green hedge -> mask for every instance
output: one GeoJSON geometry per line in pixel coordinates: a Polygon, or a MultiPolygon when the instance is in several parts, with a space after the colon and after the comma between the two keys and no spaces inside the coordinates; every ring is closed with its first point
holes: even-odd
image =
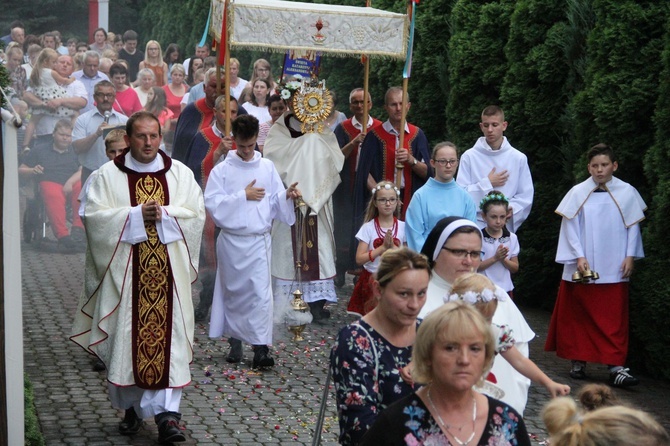
{"type": "Polygon", "coordinates": [[[41,433],[34,403],[34,398],[33,387],[27,375],[24,375],[24,412],[25,446],[44,446],[45,442],[41,433]]]}

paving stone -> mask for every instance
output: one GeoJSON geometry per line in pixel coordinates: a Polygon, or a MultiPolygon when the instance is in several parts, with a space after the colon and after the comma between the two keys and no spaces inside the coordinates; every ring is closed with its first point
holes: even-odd
{"type": "MultiPolygon", "coordinates": [[[[185,445],[279,444],[286,445],[311,445],[327,372],[329,352],[339,328],[353,320],[346,312],[346,305],[353,286],[349,276],[347,285],[338,291],[340,302],[330,307],[334,316],[324,324],[308,326],[304,333],[305,341],[295,344],[283,325],[275,325],[272,352],[277,365],[268,371],[251,370],[252,350],[245,345],[243,362],[236,365],[225,363],[228,344],[222,340],[209,340],[207,324],[197,324],[194,341],[193,383],[184,389],[182,404],[182,421],[188,440],[185,445]]],[[[111,407],[107,393],[106,374],[92,371],[94,358],[69,340],[72,320],[83,283],[83,255],[65,255],[40,251],[29,245],[23,245],[22,268],[24,323],[25,369],[33,384],[39,421],[48,445],[100,446],[105,445],[156,445],[157,431],[153,420],[148,419],[138,435],[127,438],[118,434],[118,424],[123,414],[111,407]]],[[[531,358],[552,378],[570,385],[575,393],[583,383],[568,377],[569,362],[542,351],[550,314],[543,310],[520,308],[538,336],[531,344],[531,358]]],[[[656,415],[666,427],[670,427],[670,384],[641,375],[642,385],[617,393],[626,400],[656,415]]],[[[543,388],[532,385],[525,415],[529,431],[536,436],[533,445],[547,439],[539,414],[549,397],[543,388]]],[[[336,445],[339,432],[332,383],[328,395],[322,445],[336,445]]],[[[589,365],[589,382],[607,382],[607,372],[605,368],[589,365]]],[[[196,305],[200,285],[196,282],[194,289],[196,305]]]]}

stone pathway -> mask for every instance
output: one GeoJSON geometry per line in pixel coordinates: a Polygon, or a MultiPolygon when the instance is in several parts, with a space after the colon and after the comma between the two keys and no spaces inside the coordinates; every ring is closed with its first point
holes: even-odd
{"type": "MultiPolygon", "coordinates": [[[[193,383],[184,390],[181,411],[189,445],[279,444],[288,445],[311,445],[314,427],[321,402],[327,369],[329,351],[339,328],[352,320],[344,310],[353,286],[349,277],[347,285],[340,290],[340,302],[333,310],[333,317],[325,325],[312,325],[307,328],[304,342],[293,342],[284,326],[275,325],[275,344],[272,349],[277,364],[271,371],[251,371],[252,350],[245,346],[245,360],[234,367],[224,361],[228,343],[208,338],[206,324],[197,325],[195,336],[195,359],[192,365],[193,383]]],[[[35,386],[35,399],[40,423],[47,445],[153,445],[157,436],[155,424],[148,419],[138,435],[131,437],[120,436],[116,430],[122,415],[110,407],[104,373],[92,371],[93,359],[68,339],[82,283],[84,254],[59,254],[48,240],[46,244],[24,244],[22,257],[25,360],[26,372],[35,386]]],[[[542,310],[522,309],[530,325],[539,336],[531,345],[531,357],[552,378],[571,385],[574,392],[582,384],[567,377],[568,363],[542,351],[550,314],[542,310]]],[[[642,384],[636,388],[619,392],[620,396],[636,406],[652,412],[670,430],[670,384],[641,376],[642,384]]],[[[542,444],[546,438],[539,415],[547,396],[545,389],[532,386],[525,415],[528,430],[533,434],[534,444],[542,444]]],[[[331,388],[322,437],[322,445],[337,445],[338,426],[333,392],[331,388]]],[[[593,381],[606,381],[605,368],[589,367],[593,381]]]]}

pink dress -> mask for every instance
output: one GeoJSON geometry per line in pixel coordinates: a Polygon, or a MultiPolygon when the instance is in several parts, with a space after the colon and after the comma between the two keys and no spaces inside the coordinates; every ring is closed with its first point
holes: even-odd
{"type": "MultiPolygon", "coordinates": [[[[170,89],[168,85],[162,87],[166,94],[167,103],[167,107],[172,111],[174,115],[174,119],[178,118],[181,112],[181,101],[184,95],[178,96],[173,93],[170,89]]],[[[186,92],[188,92],[189,88],[186,84],[182,84],[186,87],[186,92]]]]}

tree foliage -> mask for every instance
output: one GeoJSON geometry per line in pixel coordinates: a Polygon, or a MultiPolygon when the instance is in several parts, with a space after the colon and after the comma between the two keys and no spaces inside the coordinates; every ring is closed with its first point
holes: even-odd
{"type": "Polygon", "coordinates": [[[633,351],[637,353],[638,359],[648,365],[648,370],[658,375],[663,374],[666,378],[670,378],[668,367],[668,345],[670,345],[670,334],[664,329],[670,309],[670,285],[665,276],[667,272],[667,260],[670,256],[670,247],[667,242],[665,225],[670,214],[670,131],[667,125],[670,120],[670,16],[666,20],[663,52],[661,57],[662,69],[659,79],[658,97],[653,121],[655,125],[655,143],[649,150],[644,159],[644,168],[653,199],[647,202],[650,206],[649,218],[644,232],[646,259],[638,265],[637,279],[633,282],[632,317],[631,324],[635,339],[633,351]]]}
{"type": "Polygon", "coordinates": [[[509,65],[501,92],[501,100],[509,125],[506,133],[511,142],[528,156],[529,164],[534,176],[535,193],[532,211],[520,234],[522,245],[520,260],[525,272],[516,279],[515,295],[525,302],[537,300],[550,307],[560,278],[560,271],[556,266],[552,255],[548,255],[546,246],[556,246],[561,219],[552,213],[562,196],[572,183],[572,178],[566,176],[562,167],[566,161],[571,165],[572,158],[566,160],[561,157],[560,147],[568,132],[562,119],[572,94],[568,87],[568,80],[571,70],[570,62],[563,47],[563,42],[570,38],[570,29],[563,0],[522,0],[517,2],[511,18],[509,37],[505,49],[506,58],[509,65]]]}
{"type": "Polygon", "coordinates": [[[500,105],[500,90],[508,65],[504,51],[504,47],[509,34],[510,19],[515,2],[510,0],[493,1],[487,0],[457,0],[450,15],[451,35],[448,46],[449,56],[449,90],[447,106],[447,130],[449,138],[463,149],[471,146],[473,142],[480,134],[477,126],[482,109],[488,105],[500,105]]]}
{"type": "MultiPolygon", "coordinates": [[[[587,67],[585,87],[576,97],[574,103],[574,146],[581,149],[582,153],[596,143],[605,142],[612,144],[618,153],[620,168],[618,175],[626,181],[632,182],[644,193],[647,189],[642,170],[642,159],[640,155],[653,145],[654,135],[652,120],[658,87],[663,30],[667,7],[666,2],[625,0],[595,0],[592,5],[597,21],[588,38],[589,63],[587,67]]],[[[575,159],[575,173],[578,178],[585,178],[585,158],[575,159]]]]}

